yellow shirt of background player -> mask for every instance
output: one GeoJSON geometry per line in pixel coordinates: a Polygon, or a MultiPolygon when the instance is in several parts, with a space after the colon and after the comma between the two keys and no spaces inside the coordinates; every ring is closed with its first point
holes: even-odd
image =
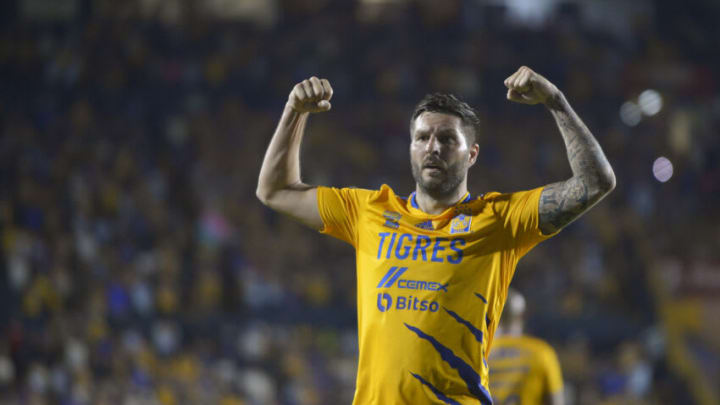
{"type": "Polygon", "coordinates": [[[507,293],[507,289],[519,259],[538,243],[553,235],[543,235],[539,229],[538,208],[542,188],[508,194],[490,193],[478,198],[465,197],[461,202],[437,215],[427,214],[420,210],[413,195],[408,198],[398,197],[389,186],[383,185],[380,190],[318,187],[318,210],[324,223],[323,232],[350,243],[356,251],[359,357],[357,383],[354,401],[356,405],[381,405],[464,404],[491,403],[488,382],[487,357],[507,293]]]}
{"type": "Polygon", "coordinates": [[[496,405],[537,405],[545,403],[545,398],[561,391],[563,387],[563,382],[559,363],[555,352],[551,346],[539,339],[527,336],[502,336],[495,339],[492,352],[489,357],[490,371],[490,386],[496,405]]]}

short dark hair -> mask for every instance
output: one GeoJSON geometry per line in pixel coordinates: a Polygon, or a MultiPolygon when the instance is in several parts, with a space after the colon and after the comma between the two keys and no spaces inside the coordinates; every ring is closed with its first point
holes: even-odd
{"type": "Polygon", "coordinates": [[[416,119],[424,112],[436,112],[454,115],[460,118],[464,126],[470,127],[471,131],[464,131],[470,136],[466,139],[469,145],[474,144],[480,132],[480,121],[475,110],[466,103],[460,100],[451,94],[437,93],[428,94],[417,104],[413,113],[410,125],[411,130],[416,119]]]}

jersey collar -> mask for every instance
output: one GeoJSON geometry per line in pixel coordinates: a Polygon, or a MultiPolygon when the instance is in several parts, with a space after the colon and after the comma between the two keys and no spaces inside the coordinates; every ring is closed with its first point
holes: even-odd
{"type": "MultiPolygon", "coordinates": [[[[424,212],[419,206],[416,199],[416,193],[414,190],[410,195],[408,199],[410,203],[411,207],[421,212],[426,215],[431,215],[424,212]]],[[[466,192],[464,196],[460,200],[460,201],[455,204],[454,205],[462,204],[468,202],[472,199],[471,196],[470,192],[466,192]]],[[[453,207],[448,207],[451,208],[453,207]]],[[[438,214],[441,215],[443,214],[438,214]]]]}

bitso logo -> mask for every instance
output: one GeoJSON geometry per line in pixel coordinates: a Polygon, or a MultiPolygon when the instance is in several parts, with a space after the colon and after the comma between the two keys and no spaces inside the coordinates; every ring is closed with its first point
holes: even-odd
{"type": "Polygon", "coordinates": [[[384,312],[392,307],[392,298],[389,294],[385,293],[380,293],[378,294],[377,305],[380,312],[384,312]]]}
{"type": "MultiPolygon", "coordinates": [[[[390,288],[394,286],[401,289],[433,291],[438,291],[447,292],[449,283],[444,284],[440,283],[421,280],[399,279],[408,269],[407,267],[401,267],[393,266],[389,270],[383,277],[378,284],[376,288],[390,288]]],[[[394,300],[392,296],[386,292],[379,292],[377,298],[377,307],[380,312],[385,312],[393,308],[393,301],[394,301],[396,310],[423,311],[437,312],[439,305],[435,300],[424,300],[411,295],[407,296],[396,296],[394,300]]]]}

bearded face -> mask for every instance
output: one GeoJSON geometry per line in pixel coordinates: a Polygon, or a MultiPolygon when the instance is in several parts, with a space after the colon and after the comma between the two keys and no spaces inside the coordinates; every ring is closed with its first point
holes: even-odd
{"type": "Polygon", "coordinates": [[[477,152],[477,148],[468,144],[463,131],[470,130],[463,126],[460,118],[449,114],[434,112],[423,112],[415,121],[413,128],[410,149],[412,174],[418,186],[423,192],[436,199],[441,199],[453,194],[466,178],[469,167],[474,163],[477,152]]]}
{"type": "Polygon", "coordinates": [[[430,156],[422,162],[414,160],[411,163],[413,176],[422,191],[436,199],[441,199],[452,194],[466,177],[467,171],[465,167],[461,162],[447,163],[441,159],[433,156],[430,156]]]}

